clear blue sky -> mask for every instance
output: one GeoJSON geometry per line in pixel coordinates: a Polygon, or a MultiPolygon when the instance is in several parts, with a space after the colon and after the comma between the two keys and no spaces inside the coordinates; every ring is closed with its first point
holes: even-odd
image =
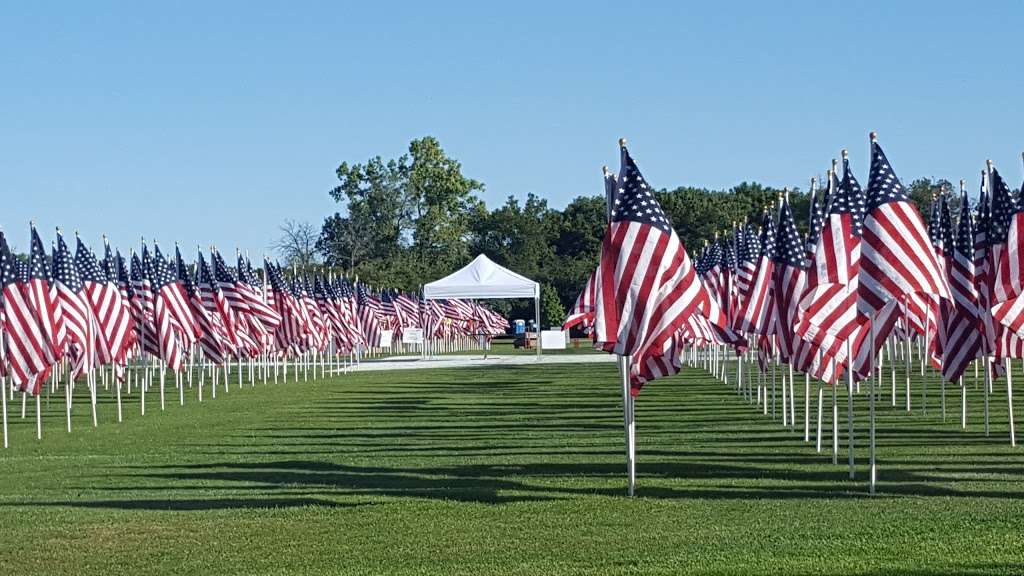
{"type": "Polygon", "coordinates": [[[576,196],[600,193],[600,165],[617,165],[616,139],[623,135],[652,185],[727,187],[745,180],[802,187],[846,146],[859,176],[866,177],[867,133],[876,130],[898,174],[907,181],[919,176],[968,178],[973,192],[985,158],[991,157],[1015,186],[1021,179],[1020,151],[1024,148],[1024,3],[1012,1],[980,5],[962,2],[650,3],[560,3],[537,3],[302,3],[203,2],[199,3],[5,3],[0,14],[0,224],[20,247],[26,246],[27,221],[34,217],[50,238],[53,225],[80,229],[96,246],[103,231],[125,246],[143,235],[192,247],[198,242],[263,253],[284,218],[319,222],[337,207],[327,195],[339,162],[401,155],[410,139],[434,134],[472,177],[485,181],[488,205],[533,191],[560,207],[576,196]]]}

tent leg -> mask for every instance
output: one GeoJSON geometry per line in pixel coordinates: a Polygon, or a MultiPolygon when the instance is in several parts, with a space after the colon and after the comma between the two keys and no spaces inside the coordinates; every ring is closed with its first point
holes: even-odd
{"type": "Polygon", "coordinates": [[[542,353],[541,334],[540,315],[540,303],[539,294],[535,299],[535,318],[537,334],[537,344],[536,349],[538,362],[541,359],[542,353]]]}

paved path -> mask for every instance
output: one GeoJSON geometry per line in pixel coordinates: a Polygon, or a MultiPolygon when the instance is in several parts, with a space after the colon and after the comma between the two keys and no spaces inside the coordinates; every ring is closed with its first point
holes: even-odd
{"type": "Polygon", "coordinates": [[[535,355],[489,355],[485,360],[481,354],[453,355],[438,356],[425,360],[417,355],[391,357],[379,360],[375,359],[363,360],[355,370],[362,371],[445,368],[476,366],[520,365],[584,363],[614,362],[616,356],[608,354],[591,354],[554,354],[542,356],[539,361],[535,355]]]}

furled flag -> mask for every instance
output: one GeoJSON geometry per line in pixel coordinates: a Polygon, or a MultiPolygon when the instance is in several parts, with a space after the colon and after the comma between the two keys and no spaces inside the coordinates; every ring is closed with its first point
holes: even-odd
{"type": "Polygon", "coordinates": [[[627,150],[623,141],[621,148],[621,166],[618,181],[619,187],[613,204],[611,222],[603,240],[601,260],[596,281],[595,314],[595,342],[609,352],[632,356],[631,393],[637,395],[642,385],[639,375],[639,368],[646,365],[647,356],[663,356],[665,345],[703,301],[705,296],[693,265],[682,243],[627,150]]]}
{"type": "Polygon", "coordinates": [[[184,303],[184,297],[175,271],[173,271],[157,248],[155,248],[151,266],[150,284],[152,289],[154,315],[159,357],[163,359],[169,369],[177,371],[182,369],[185,355],[187,351],[183,345],[186,335],[186,330],[176,316],[179,311],[179,305],[184,303]]]}
{"type": "Polygon", "coordinates": [[[100,266],[94,254],[84,245],[81,238],[77,238],[75,262],[79,274],[83,282],[88,302],[99,328],[98,355],[101,362],[105,364],[125,365],[128,348],[132,341],[130,312],[121,297],[120,291],[115,283],[100,266]]]}
{"type": "MultiPolygon", "coordinates": [[[[772,257],[775,251],[776,237],[775,222],[765,208],[763,215],[761,230],[756,244],[752,244],[747,248],[748,260],[755,262],[754,271],[747,293],[740,295],[739,309],[735,317],[734,327],[743,332],[765,335],[772,335],[775,325],[774,317],[775,312],[773,299],[771,295],[774,264],[772,257]]],[[[745,264],[748,268],[751,264],[745,264]]]]}
{"type": "MultiPolygon", "coordinates": [[[[157,356],[159,352],[153,315],[152,298],[148,276],[148,264],[144,264],[133,250],[131,255],[130,274],[130,279],[132,290],[130,296],[130,304],[137,333],[137,339],[141,346],[143,352],[157,356]]],[[[143,256],[149,261],[148,252],[143,244],[143,256]]]]}
{"type": "Polygon", "coordinates": [[[818,345],[825,356],[836,358],[841,365],[846,363],[846,341],[853,338],[866,319],[858,315],[856,306],[858,289],[865,199],[860,186],[853,174],[844,150],[842,177],[835,181],[836,174],[830,174],[828,210],[821,228],[807,276],[807,283],[801,303],[804,313],[796,331],[803,338],[818,345]]]}
{"type": "Polygon", "coordinates": [[[63,237],[58,230],[57,237],[57,246],[53,256],[53,278],[57,291],[57,301],[66,330],[68,347],[72,361],[72,379],[93,369],[97,364],[97,346],[100,335],[96,319],[89,302],[89,298],[85,286],[63,237]]]}
{"type": "MultiPolygon", "coordinates": [[[[5,239],[0,245],[0,290],[2,290],[3,326],[5,341],[0,344],[5,350],[6,357],[13,380],[19,389],[38,394],[38,389],[32,387],[36,375],[46,372],[50,366],[48,359],[48,349],[52,355],[50,342],[37,321],[36,315],[26,293],[22,288],[19,261],[10,251],[5,239]]],[[[4,239],[1,232],[0,239],[4,239]]]]}
{"type": "Polygon", "coordinates": [[[1024,210],[994,166],[990,164],[991,216],[987,233],[987,242],[989,251],[990,273],[988,279],[991,283],[991,299],[992,313],[995,320],[1019,333],[1024,333],[1016,328],[1024,324],[1024,298],[1021,298],[1024,272],[1024,252],[1020,248],[1020,242],[1024,241],[1024,231],[1021,223],[1024,219],[1024,210]]]}
{"type": "Polygon", "coordinates": [[[982,351],[980,311],[974,260],[974,228],[966,191],[962,191],[957,233],[954,245],[946,251],[953,254],[946,269],[953,300],[945,305],[939,333],[943,350],[942,375],[946,381],[955,381],[966,369],[973,360],[981,356],[982,351]]]}
{"type": "Polygon", "coordinates": [[[781,362],[788,363],[793,359],[798,337],[794,333],[794,327],[799,320],[799,298],[803,291],[807,264],[804,257],[804,244],[796,227],[787,193],[781,200],[778,228],[778,239],[773,257],[774,264],[773,285],[772,293],[776,309],[776,326],[774,332],[777,336],[781,362]]]}
{"type": "Polygon", "coordinates": [[[873,322],[872,330],[875,339],[867,353],[875,354],[894,327],[902,303],[906,302],[910,294],[918,294],[927,299],[933,297],[950,300],[950,291],[926,232],[924,224],[878,143],[872,138],[872,156],[867,195],[866,214],[863,229],[861,267],[859,276],[858,309],[873,322]]]}
{"type": "Polygon", "coordinates": [[[64,326],[59,317],[59,312],[50,276],[50,268],[42,242],[34,225],[32,225],[30,256],[28,264],[28,277],[22,281],[36,321],[39,325],[48,344],[45,352],[48,364],[52,367],[63,355],[64,334],[64,326]]]}
{"type": "Polygon", "coordinates": [[[381,331],[379,320],[379,303],[369,293],[364,283],[357,283],[356,290],[359,313],[360,323],[362,327],[364,340],[369,347],[376,347],[380,344],[381,331]]]}
{"type": "Polygon", "coordinates": [[[189,273],[176,246],[176,258],[177,275],[182,284],[188,299],[189,307],[198,325],[200,333],[198,343],[201,350],[206,359],[217,365],[223,364],[232,348],[231,342],[221,321],[221,317],[214,302],[212,309],[208,308],[204,299],[204,292],[199,286],[205,282],[206,286],[210,286],[210,274],[204,260],[200,266],[202,254],[199,250],[194,273],[189,273]]]}
{"type": "Polygon", "coordinates": [[[578,296],[573,307],[569,312],[562,326],[562,330],[568,330],[576,325],[583,324],[584,328],[588,329],[592,326],[594,311],[595,272],[591,272],[583,289],[578,296]]]}

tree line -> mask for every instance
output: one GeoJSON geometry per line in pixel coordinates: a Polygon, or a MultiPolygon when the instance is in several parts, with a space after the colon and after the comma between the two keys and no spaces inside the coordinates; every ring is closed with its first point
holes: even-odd
{"type": "MultiPolygon", "coordinates": [[[[558,325],[595,267],[606,226],[605,200],[599,179],[595,178],[595,196],[578,196],[561,209],[550,207],[547,200],[529,192],[523,202],[512,195],[500,206],[490,210],[479,197],[485,184],[463,174],[461,163],[446,154],[437,139],[429,136],[411,141],[406,155],[386,160],[378,156],[359,164],[341,163],[335,171],[339,184],[327,192],[339,205],[338,211],[326,217],[318,231],[313,224],[285,221],[275,247],[288,264],[304,269],[324,267],[358,277],[372,285],[418,292],[422,285],[453,272],[481,252],[501,264],[542,284],[542,324],[558,325]]],[[[735,223],[760,222],[762,211],[773,203],[782,190],[752,182],[744,182],[725,191],[685,186],[658,190],[655,195],[693,258],[697,256],[706,242],[714,240],[716,233],[727,234],[735,223]]],[[[923,178],[913,181],[907,188],[925,219],[933,194],[951,190],[948,182],[923,178]]],[[[806,232],[810,197],[806,189],[795,187],[788,194],[799,227],[806,232]]],[[[492,303],[496,310],[511,317],[532,318],[532,302],[501,301],[492,303]]]]}

